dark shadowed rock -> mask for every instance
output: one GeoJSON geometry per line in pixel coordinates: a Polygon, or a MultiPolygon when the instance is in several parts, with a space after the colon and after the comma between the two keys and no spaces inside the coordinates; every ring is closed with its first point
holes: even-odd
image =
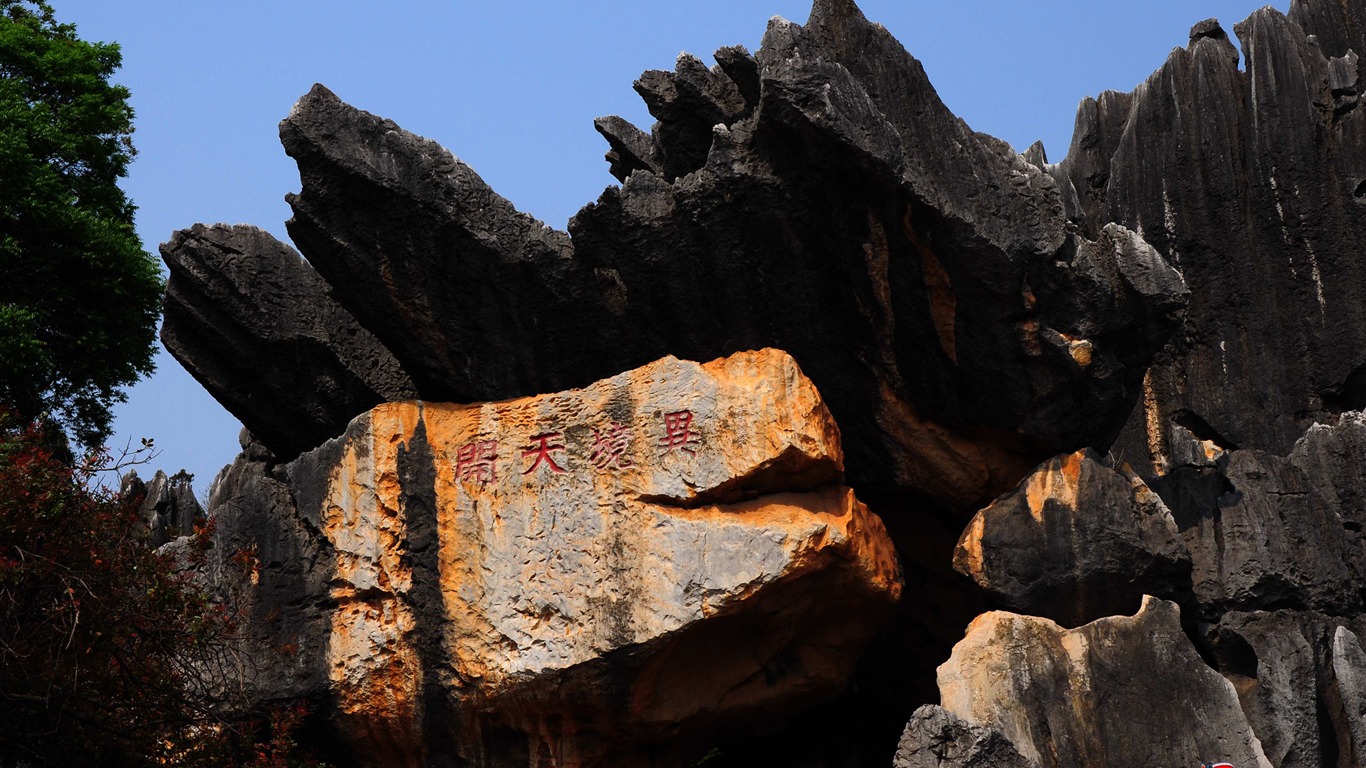
{"type": "Polygon", "coordinates": [[[1362,751],[1362,704],[1366,689],[1366,659],[1358,639],[1362,626],[1361,620],[1337,618],[1318,613],[1294,611],[1256,612],[1231,612],[1203,633],[1222,674],[1235,684],[1242,705],[1270,760],[1281,768],[1311,768],[1334,765],[1359,765],[1362,751]]]}
{"type": "Polygon", "coordinates": [[[1245,71],[1238,70],[1238,51],[1213,19],[1194,26],[1188,47],[1173,52],[1167,62],[1131,95],[1109,93],[1081,104],[1071,151],[1063,164],[1079,201],[1071,215],[1090,232],[1111,221],[1136,231],[1180,268],[1193,294],[1185,330],[1160,357],[1147,382],[1147,393],[1119,444],[1144,476],[1167,470],[1176,424],[1227,449],[1248,448],[1284,455],[1309,425],[1366,405],[1366,274],[1360,267],[1360,245],[1366,235],[1366,110],[1359,107],[1363,4],[1333,0],[1296,0],[1288,17],[1266,7],[1234,27],[1246,58],[1245,71]]]}
{"type": "Polygon", "coordinates": [[[354,416],[383,401],[413,397],[413,387],[389,351],[328,296],[328,286],[292,249],[261,230],[251,226],[199,225],[176,232],[160,249],[170,271],[161,338],[167,349],[216,399],[286,459],[338,433],[354,416]]]}
{"type": "Polygon", "coordinates": [[[970,724],[940,706],[927,705],[917,709],[907,724],[893,761],[894,768],[1035,768],[1036,764],[1021,756],[1006,737],[991,728],[970,724]]]}
{"type": "Polygon", "coordinates": [[[1068,631],[1045,619],[992,611],[978,618],[938,673],[943,707],[967,722],[999,730],[1023,755],[1044,768],[1078,768],[1090,766],[1189,765],[1227,760],[1240,768],[1271,768],[1241,708],[1235,686],[1206,665],[1182,630],[1177,605],[1149,597],[1136,615],[1101,619],[1068,631]]]}
{"type": "Polygon", "coordinates": [[[1343,614],[1361,609],[1360,595],[1347,566],[1348,551],[1345,533],[1336,511],[1327,505],[1305,473],[1291,461],[1255,451],[1233,451],[1220,466],[1229,489],[1196,519],[1178,518],[1194,564],[1193,585],[1197,599],[1209,609],[1297,607],[1343,614]]]}
{"type": "Polygon", "coordinates": [[[1009,609],[1053,619],[1067,626],[1076,626],[1107,615],[1133,612],[1146,592],[1177,599],[1190,595],[1191,558],[1168,508],[1139,478],[1109,468],[1090,450],[1052,459],[1035,470],[1015,491],[1002,497],[976,515],[961,536],[954,557],[955,569],[971,578],[1009,609]]]}
{"type": "Polygon", "coordinates": [[[1359,2],[1332,0],[1292,0],[1288,16],[1308,34],[1314,36],[1316,43],[1326,56],[1339,57],[1346,55],[1350,49],[1360,55],[1366,55],[1366,7],[1359,2]]]}
{"type": "Polygon", "coordinates": [[[609,143],[610,149],[604,158],[608,161],[610,173],[624,183],[633,171],[642,170],[657,174],[662,172],[657,155],[657,146],[651,138],[633,125],[618,116],[600,117],[594,121],[594,127],[609,143]]]}
{"type": "Polygon", "coordinates": [[[614,174],[624,181],[570,221],[572,240],[514,209],[447,150],[343,103],[320,85],[303,98],[281,126],[282,142],[299,164],[303,190],[292,197],[291,235],[346,307],[396,354],[424,399],[469,402],[579,386],[664,354],[705,361],[741,349],[776,346],[790,351],[818,384],[850,439],[850,470],[855,481],[908,487],[959,507],[987,500],[1048,455],[1108,440],[1120,429],[1148,361],[1175,326],[1186,297],[1181,277],[1139,237],[1120,227],[1105,228],[1088,240],[1069,232],[1055,179],[994,138],[972,132],[939,101],[920,66],[888,33],[845,2],[817,2],[806,27],[775,20],[758,55],[724,48],[714,68],[683,54],[672,71],[647,71],[635,85],[658,122],[649,136],[616,118],[599,119],[614,174]]]}
{"type": "Polygon", "coordinates": [[[1249,450],[1222,451],[1210,441],[1200,441],[1178,425],[1173,432],[1185,442],[1174,444],[1173,455],[1181,460],[1164,475],[1147,481],[1169,507],[1190,553],[1194,596],[1207,620],[1229,610],[1296,608],[1349,616],[1361,610],[1366,557],[1362,539],[1363,514],[1360,501],[1366,494],[1366,415],[1349,412],[1335,426],[1319,425],[1310,429],[1287,457],[1249,450]]]}
{"type": "Polygon", "coordinates": [[[221,688],[217,692],[228,707],[250,708],[274,702],[324,701],[330,678],[326,642],[331,627],[329,606],[321,600],[334,576],[336,558],[329,543],[317,534],[318,518],[299,513],[293,493],[270,464],[252,459],[244,451],[217,479],[208,499],[213,542],[196,574],[228,607],[241,625],[218,669],[209,670],[221,688]]]}
{"type": "MultiPolygon", "coordinates": [[[[280,125],[282,143],[299,165],[303,191],[287,196],[295,216],[287,223],[291,238],[331,287],[333,295],[393,352],[412,378],[419,396],[426,400],[468,402],[563,387],[564,361],[595,330],[587,320],[603,310],[594,274],[577,268],[567,237],[520,212],[486,186],[474,171],[434,142],[409,134],[388,121],[346,105],[327,89],[317,85],[280,125]]],[[[271,440],[258,430],[252,430],[270,446],[271,440]]]]}

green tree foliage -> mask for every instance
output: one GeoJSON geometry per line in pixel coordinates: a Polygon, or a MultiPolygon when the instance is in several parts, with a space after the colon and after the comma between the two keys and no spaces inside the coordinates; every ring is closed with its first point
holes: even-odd
{"type": "Polygon", "coordinates": [[[134,208],[117,185],[135,152],[130,139],[133,114],[126,89],[108,81],[121,62],[118,45],[80,41],[73,25],[56,22],[51,6],[40,0],[0,0],[0,362],[0,404],[26,419],[42,418],[57,424],[84,446],[100,445],[109,434],[110,407],[124,398],[120,390],[151,371],[162,284],[155,261],[143,249],[133,227],[134,208]]]}

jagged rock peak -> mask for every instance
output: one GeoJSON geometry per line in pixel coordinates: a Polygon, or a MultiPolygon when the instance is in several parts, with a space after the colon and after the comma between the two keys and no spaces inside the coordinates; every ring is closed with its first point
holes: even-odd
{"type": "Polygon", "coordinates": [[[161,338],[165,347],[213,396],[286,459],[339,433],[354,416],[383,401],[412,398],[415,393],[411,380],[387,349],[329,295],[328,284],[291,248],[255,226],[218,224],[177,231],[159,248],[169,272],[161,338]]]}
{"type": "Polygon", "coordinates": [[[1203,437],[1218,435],[1222,444],[1285,455],[1309,425],[1364,406],[1358,371],[1366,360],[1366,284],[1357,256],[1366,231],[1362,200],[1354,192],[1366,177],[1366,111],[1359,106],[1360,63],[1348,50],[1366,43],[1361,37],[1362,3],[1314,0],[1293,3],[1289,17],[1268,6],[1233,27],[1244,52],[1245,70],[1239,71],[1234,45],[1208,21],[1193,27],[1191,46],[1177,51],[1131,95],[1105,94],[1080,106],[1071,152],[1061,165],[1078,201],[1070,215],[1088,231],[1112,221],[1139,232],[1180,268],[1193,294],[1186,329],[1158,359],[1148,378],[1143,410],[1136,412],[1119,444],[1143,475],[1160,473],[1179,439],[1172,430],[1179,421],[1202,424],[1203,437]]]}
{"type": "MultiPolygon", "coordinates": [[[[1069,230],[1056,179],[998,140],[973,132],[941,104],[922,68],[887,32],[846,3],[817,4],[807,26],[774,24],[758,54],[724,48],[711,68],[684,54],[670,71],[646,72],[636,86],[659,121],[648,135],[613,117],[595,122],[610,144],[609,163],[622,182],[571,219],[568,237],[517,211],[452,154],[315,86],[281,124],[281,141],[299,164],[302,190],[291,197],[290,235],[336,299],[396,359],[424,401],[477,402],[577,387],[669,354],[696,361],[771,345],[791,352],[821,389],[852,446],[849,465],[852,482],[913,490],[959,509],[977,508],[1051,454],[1110,442],[1138,393],[1142,372],[1180,320],[1186,290],[1179,274],[1137,235],[1120,227],[1103,228],[1089,241],[1069,230]]],[[[228,406],[282,459],[297,452],[297,444],[270,430],[256,401],[228,406]]],[[[327,419],[355,415],[349,404],[327,419]]]]}

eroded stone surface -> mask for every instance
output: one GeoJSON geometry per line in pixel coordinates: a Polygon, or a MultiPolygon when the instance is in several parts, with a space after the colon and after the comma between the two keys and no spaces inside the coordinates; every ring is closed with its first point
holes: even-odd
{"type": "Polygon", "coordinates": [[[1366,665],[1358,638],[1363,626],[1359,618],[1334,617],[1314,612],[1284,610],[1280,611],[1231,612],[1203,632],[1220,670],[1236,687],[1243,707],[1270,760],[1280,768],[1312,768],[1329,765],[1360,765],[1362,710],[1366,665]]]}
{"type": "MultiPolygon", "coordinates": [[[[1084,238],[1069,229],[1056,179],[998,140],[972,131],[940,102],[918,62],[847,0],[817,0],[806,26],[775,19],[755,56],[738,47],[721,49],[714,68],[683,54],[672,71],[647,71],[635,85],[657,122],[648,135],[613,117],[595,123],[610,144],[609,164],[623,184],[608,189],[559,232],[518,211],[448,150],[347,104],[319,85],[281,123],[281,141],[299,166],[303,189],[291,197],[290,235],[341,304],[394,354],[424,400],[474,402],[577,387],[669,354],[696,361],[769,345],[789,351],[817,383],[847,436],[851,481],[928,495],[956,509],[972,509],[1010,487],[1036,463],[1058,452],[1111,441],[1130,410],[1146,365],[1178,325],[1187,290],[1179,274],[1137,234],[1116,224],[1084,238]]],[[[214,391],[280,456],[293,456],[300,431],[271,431],[265,401],[236,399],[214,391]]],[[[187,365],[205,367],[212,351],[196,351],[187,365]]]]}
{"type": "Polygon", "coordinates": [[[905,729],[893,761],[894,768],[1035,768],[1036,764],[1023,757],[1003,735],[989,728],[968,723],[942,707],[927,705],[916,710],[905,729]]]}
{"type": "Polygon", "coordinates": [[[1082,103],[1069,156],[1060,164],[1079,203],[1069,214],[1089,232],[1111,221],[1138,232],[1181,270],[1192,292],[1187,324],[1150,371],[1144,401],[1120,439],[1129,460],[1145,476],[1166,471],[1176,427],[1183,426],[1227,449],[1257,449],[1284,456],[1309,425],[1366,406],[1366,284],[1360,264],[1361,243],[1366,237],[1366,115],[1359,101],[1366,12],[1360,2],[1296,0],[1287,15],[1267,6],[1234,27],[1244,55],[1244,66],[1226,32],[1211,20],[1195,26],[1188,47],[1173,51],[1166,63],[1132,94],[1107,93],[1082,103]]]}
{"type": "MultiPolygon", "coordinates": [[[[323,625],[321,681],[338,710],[338,727],[371,765],[417,765],[450,748],[477,765],[512,765],[525,751],[551,750],[559,765],[636,764],[645,745],[736,726],[752,718],[798,707],[839,691],[861,648],[899,596],[901,574],[883,526],[840,483],[843,470],[838,430],[815,390],[788,355],[768,350],[735,355],[706,365],[667,359],[576,391],[484,405],[390,403],[355,420],[343,436],[273,471],[292,491],[289,501],[269,495],[250,510],[238,500],[236,515],[282,515],[311,531],[312,546],[330,555],[324,589],[290,608],[323,625]]],[[[217,493],[233,499],[231,478],[217,493]]],[[[296,580],[316,589],[317,576],[296,580]]]]}
{"type": "Polygon", "coordinates": [[[1105,618],[1068,631],[1045,619],[993,611],[976,619],[938,674],[943,708],[971,723],[996,729],[1012,742],[1023,756],[1047,768],[1077,768],[1094,765],[1182,765],[1204,761],[1226,761],[1238,766],[1271,767],[1241,708],[1235,686],[1206,665],[1182,630],[1177,605],[1149,597],[1136,615],[1105,618]]]}
{"type": "Polygon", "coordinates": [[[1186,448],[1175,453],[1191,457],[1148,482],[1169,507],[1190,553],[1194,596],[1204,617],[1213,621],[1225,611],[1293,608],[1350,616],[1360,611],[1362,604],[1361,582],[1366,555],[1362,539],[1362,511],[1358,501],[1366,492],[1366,415],[1345,413],[1335,425],[1315,425],[1285,457],[1254,450],[1224,451],[1201,445],[1185,432],[1186,448]]]}
{"type": "Polygon", "coordinates": [[[158,469],[150,482],[144,483],[134,470],[130,470],[121,478],[119,496],[121,500],[137,505],[141,531],[146,534],[148,546],[157,547],[176,537],[192,533],[196,526],[204,522],[206,514],[196,498],[192,486],[193,476],[183,470],[170,477],[158,469]]]}
{"type": "Polygon", "coordinates": [[[294,250],[256,227],[218,225],[178,230],[160,249],[169,271],[162,339],[168,351],[223,405],[285,459],[340,433],[353,417],[386,400],[413,398],[413,386],[390,352],[328,295],[328,286],[294,250]]]}
{"type": "Polygon", "coordinates": [[[1191,556],[1165,503],[1138,478],[1110,468],[1090,450],[1055,458],[1037,468],[1018,488],[979,512],[965,529],[954,555],[954,567],[1013,610],[1051,618],[1071,627],[1100,617],[1133,611],[1145,593],[1175,598],[1190,594],[1191,556]]]}

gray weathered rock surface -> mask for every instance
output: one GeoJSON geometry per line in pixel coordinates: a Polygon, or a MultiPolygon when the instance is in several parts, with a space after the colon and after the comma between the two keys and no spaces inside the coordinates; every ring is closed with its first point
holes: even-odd
{"type": "Polygon", "coordinates": [[[894,768],[1036,768],[1036,764],[1020,755],[1008,739],[998,732],[986,727],[969,724],[944,708],[932,704],[918,708],[905,728],[893,761],[894,768]]]}
{"type": "Polygon", "coordinates": [[[158,547],[176,537],[192,533],[196,525],[204,522],[206,514],[196,497],[192,486],[193,476],[182,470],[169,478],[163,471],[158,470],[150,482],[144,483],[134,470],[129,470],[122,478],[118,497],[126,502],[138,504],[138,515],[151,547],[158,547]]]}
{"type": "Polygon", "coordinates": [[[1044,767],[1080,768],[1084,766],[1181,765],[1226,761],[1242,768],[1271,768],[1240,704],[1235,686],[1203,662],[1180,625],[1179,609],[1175,604],[1148,597],[1137,615],[1108,617],[1068,631],[1045,619],[992,611],[978,618],[938,674],[943,707],[966,721],[998,730],[1027,758],[1044,767]]]}
{"type": "Polygon", "coordinates": [[[1223,674],[1234,683],[1243,707],[1271,762],[1281,768],[1293,768],[1332,765],[1359,765],[1363,753],[1359,742],[1366,657],[1360,651],[1361,620],[1337,618],[1319,613],[1288,611],[1230,612],[1218,624],[1206,628],[1204,633],[1223,674]]]}
{"type": "Polygon", "coordinates": [[[197,225],[177,232],[160,249],[170,273],[161,338],[166,347],[214,397],[282,457],[289,458],[340,433],[353,416],[381,402],[414,397],[415,389],[391,353],[328,295],[328,286],[291,248],[254,226],[197,225]]]}
{"type": "MultiPolygon", "coordinates": [[[[957,508],[969,508],[1008,488],[1035,463],[1059,451],[1110,441],[1129,411],[1146,365],[1176,327],[1187,293],[1180,276],[1137,235],[1119,226],[1100,228],[1088,239],[1069,231],[1056,180],[994,138],[973,132],[940,103],[918,62],[846,0],[818,0],[806,26],[775,20],[758,55],[723,48],[715,68],[683,55],[672,72],[647,71],[635,86],[658,121],[649,135],[613,117],[596,122],[609,144],[611,169],[623,180],[558,232],[519,212],[448,151],[315,87],[281,124],[281,141],[299,166],[303,190],[291,197],[290,235],[340,303],[398,359],[424,400],[473,402],[579,386],[668,354],[699,360],[770,345],[790,351],[820,387],[849,440],[851,480],[924,493],[957,508]]],[[[270,448],[287,457],[363,399],[341,399],[317,425],[272,432],[262,399],[237,398],[215,391],[270,448]]],[[[190,367],[205,367],[213,352],[189,351],[190,367]]],[[[226,372],[204,379],[229,384],[242,375],[226,372]]]]}
{"type": "Polygon", "coordinates": [[[1260,449],[1284,456],[1309,425],[1366,405],[1366,283],[1358,257],[1366,229],[1366,115],[1357,100],[1360,64],[1364,38],[1361,4],[1334,0],[1296,0],[1288,17],[1267,7],[1234,27],[1247,60],[1240,71],[1238,54],[1221,27],[1205,22],[1195,27],[1188,47],[1173,52],[1165,64],[1132,94],[1109,93],[1081,104],[1071,150],[1062,164],[1081,202],[1070,214],[1092,233],[1110,221],[1135,230],[1179,267],[1193,293],[1184,333],[1178,335],[1149,375],[1145,408],[1136,412],[1122,441],[1128,460],[1161,472],[1169,459],[1173,425],[1180,424],[1226,448],[1260,449]]]}
{"type": "Polygon", "coordinates": [[[1042,465],[1017,488],[978,513],[964,531],[955,552],[954,565],[1008,608],[1053,619],[1068,626],[1076,626],[1098,618],[1135,611],[1145,592],[1177,599],[1190,593],[1191,556],[1166,505],[1138,478],[1109,468],[1090,450],[1056,458],[1042,465]]]}

